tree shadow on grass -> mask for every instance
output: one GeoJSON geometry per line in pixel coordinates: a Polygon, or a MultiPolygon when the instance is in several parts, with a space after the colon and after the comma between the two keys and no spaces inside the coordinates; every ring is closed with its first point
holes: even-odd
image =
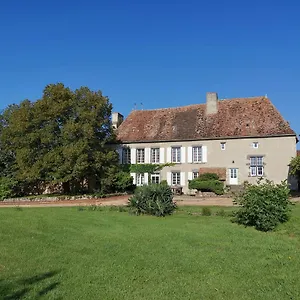
{"type": "MultiPolygon", "coordinates": [[[[39,274],[32,277],[27,278],[19,280],[16,283],[12,282],[7,282],[4,280],[0,280],[0,299],[7,300],[13,300],[22,299],[33,289],[35,284],[42,282],[43,280],[51,278],[57,275],[60,271],[51,271],[45,273],[39,274]]],[[[37,292],[36,299],[45,295],[56,288],[61,282],[56,281],[47,285],[37,292]]]]}

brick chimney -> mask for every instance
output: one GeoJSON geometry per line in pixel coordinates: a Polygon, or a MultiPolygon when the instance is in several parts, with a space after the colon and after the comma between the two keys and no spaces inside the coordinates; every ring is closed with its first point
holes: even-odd
{"type": "Polygon", "coordinates": [[[113,112],[112,115],[112,125],[114,129],[117,129],[123,121],[124,118],[123,115],[117,112],[113,112]]]}
{"type": "Polygon", "coordinates": [[[218,97],[217,93],[213,92],[207,92],[206,95],[206,113],[207,115],[214,114],[218,112],[218,97]]]}

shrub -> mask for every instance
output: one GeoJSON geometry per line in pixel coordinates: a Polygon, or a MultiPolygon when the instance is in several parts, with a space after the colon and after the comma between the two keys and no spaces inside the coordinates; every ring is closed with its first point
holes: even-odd
{"type": "Polygon", "coordinates": [[[208,207],[203,207],[202,210],[202,215],[205,216],[211,216],[212,214],[211,209],[208,207]]]}
{"type": "Polygon", "coordinates": [[[13,189],[16,183],[15,182],[15,181],[7,177],[0,177],[0,200],[3,200],[7,198],[12,197],[14,196],[14,192],[13,189]]]}
{"type": "Polygon", "coordinates": [[[164,216],[172,214],[176,208],[176,204],[173,201],[173,195],[170,187],[166,185],[162,184],[155,184],[151,185],[145,185],[141,187],[137,188],[133,196],[129,200],[129,205],[130,211],[136,214],[147,214],[157,216],[164,216]]]}
{"type": "Polygon", "coordinates": [[[264,231],[269,231],[274,229],[277,224],[285,222],[289,219],[289,215],[291,204],[289,200],[289,189],[287,183],[283,182],[279,184],[275,184],[268,180],[264,182],[258,181],[257,185],[247,184],[243,192],[235,197],[234,201],[242,207],[235,213],[233,221],[246,226],[254,226],[257,230],[264,231]]]}
{"type": "Polygon", "coordinates": [[[133,183],[133,179],[130,174],[131,173],[121,171],[116,174],[115,180],[115,184],[114,184],[116,193],[117,192],[131,192],[134,190],[135,186],[133,183]]]}
{"type": "Polygon", "coordinates": [[[217,174],[213,173],[202,173],[204,174],[200,174],[197,179],[204,181],[211,180],[219,180],[219,176],[217,174]]]}
{"type": "Polygon", "coordinates": [[[162,185],[168,185],[167,180],[163,180],[159,183],[162,185]]]}
{"type": "Polygon", "coordinates": [[[221,209],[216,212],[216,216],[218,216],[225,217],[226,215],[226,213],[224,209],[221,209]]]}
{"type": "Polygon", "coordinates": [[[222,195],[224,192],[224,186],[222,182],[218,180],[206,180],[204,181],[200,179],[202,178],[195,178],[197,179],[190,180],[189,183],[189,189],[195,189],[202,192],[213,192],[218,195],[222,195]]]}

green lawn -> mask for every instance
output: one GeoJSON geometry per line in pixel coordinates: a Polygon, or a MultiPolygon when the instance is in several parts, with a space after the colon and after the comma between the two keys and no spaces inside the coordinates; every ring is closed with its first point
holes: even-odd
{"type": "Polygon", "coordinates": [[[25,208],[21,210],[14,208],[0,208],[0,299],[157,299],[252,299],[300,299],[300,205],[295,207],[291,221],[272,233],[263,233],[231,223],[230,218],[217,216],[205,217],[197,214],[202,208],[183,208],[171,217],[161,218],[143,216],[137,217],[124,212],[111,211],[107,209],[100,211],[80,211],[76,208],[25,208]]]}

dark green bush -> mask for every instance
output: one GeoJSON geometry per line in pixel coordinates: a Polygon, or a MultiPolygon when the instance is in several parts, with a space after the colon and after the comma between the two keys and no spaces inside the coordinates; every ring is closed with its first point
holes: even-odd
{"type": "Polygon", "coordinates": [[[212,214],[211,209],[208,207],[203,207],[202,210],[202,215],[205,216],[211,216],[212,214]]]}
{"type": "Polygon", "coordinates": [[[172,214],[176,208],[176,204],[173,201],[173,195],[171,189],[168,185],[160,184],[154,184],[152,185],[145,185],[136,189],[134,194],[129,200],[129,207],[131,212],[137,214],[147,214],[157,216],[164,216],[172,214]]]}
{"type": "Polygon", "coordinates": [[[275,184],[268,180],[264,182],[260,181],[256,184],[258,185],[246,184],[243,192],[235,196],[235,202],[242,207],[235,213],[233,221],[246,226],[252,226],[261,231],[268,231],[272,230],[280,223],[286,222],[289,218],[291,207],[291,203],[289,200],[289,189],[287,183],[283,182],[279,184],[275,184]]]}
{"type": "Polygon", "coordinates": [[[129,173],[121,171],[116,174],[115,181],[115,185],[114,183],[115,188],[115,192],[133,192],[135,187],[135,186],[133,183],[133,179],[129,173]]]}
{"type": "Polygon", "coordinates": [[[224,192],[224,186],[222,182],[218,180],[206,180],[204,181],[200,179],[202,178],[195,178],[197,179],[190,180],[189,183],[189,189],[195,189],[202,192],[213,192],[218,195],[222,195],[224,192]]]}
{"type": "Polygon", "coordinates": [[[202,180],[200,181],[215,180],[219,180],[219,176],[217,174],[213,173],[202,173],[204,174],[200,174],[197,179],[202,180]]]}
{"type": "Polygon", "coordinates": [[[5,200],[3,199],[9,198],[14,196],[14,190],[13,190],[16,183],[15,181],[10,178],[6,177],[0,177],[0,200],[5,200]]]}

